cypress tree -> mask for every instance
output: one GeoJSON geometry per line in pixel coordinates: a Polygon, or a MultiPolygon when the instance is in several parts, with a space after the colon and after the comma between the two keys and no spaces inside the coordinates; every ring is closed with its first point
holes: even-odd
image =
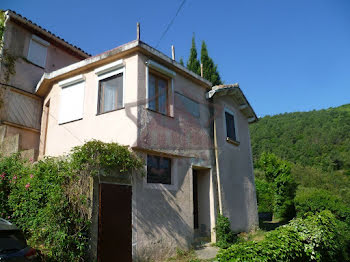
{"type": "Polygon", "coordinates": [[[199,75],[200,75],[200,63],[197,57],[197,51],[195,43],[195,37],[193,34],[192,41],[192,46],[190,50],[190,56],[187,63],[187,69],[188,69],[193,72],[199,75]]]}
{"type": "Polygon", "coordinates": [[[221,78],[217,69],[217,65],[213,62],[212,58],[209,57],[206,44],[205,45],[205,41],[202,41],[201,52],[201,62],[203,65],[203,77],[208,80],[214,85],[218,85],[222,84],[221,78]]]}
{"type": "Polygon", "coordinates": [[[183,66],[184,66],[184,62],[182,57],[181,56],[179,63],[183,66]]]}

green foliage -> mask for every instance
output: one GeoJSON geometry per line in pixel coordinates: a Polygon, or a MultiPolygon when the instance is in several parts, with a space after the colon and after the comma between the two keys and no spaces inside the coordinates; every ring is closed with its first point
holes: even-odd
{"type": "Polygon", "coordinates": [[[216,245],[221,248],[227,248],[234,243],[237,239],[237,237],[231,229],[230,223],[229,219],[221,214],[218,214],[216,228],[215,226],[216,236],[216,245]]]}
{"type": "Polygon", "coordinates": [[[184,62],[182,57],[181,56],[179,63],[183,66],[184,66],[184,62]]]}
{"type": "Polygon", "coordinates": [[[255,181],[257,198],[258,208],[258,212],[273,212],[273,205],[274,201],[273,196],[273,189],[272,184],[262,179],[256,177],[255,181]]]}
{"type": "Polygon", "coordinates": [[[293,201],[295,196],[296,184],[291,174],[291,164],[288,162],[279,158],[275,155],[271,153],[263,153],[258,161],[258,165],[260,169],[264,171],[264,177],[269,186],[274,194],[269,197],[273,199],[273,206],[274,216],[278,218],[289,219],[293,218],[295,214],[294,203],[293,201]]]}
{"type": "Polygon", "coordinates": [[[218,85],[222,84],[221,78],[217,69],[217,65],[215,65],[213,60],[209,57],[206,45],[204,41],[202,41],[201,52],[201,62],[203,65],[203,77],[208,80],[214,85],[218,85]]]}
{"type": "Polygon", "coordinates": [[[189,58],[187,62],[187,69],[188,69],[193,72],[199,75],[200,75],[200,63],[197,57],[197,51],[195,43],[195,37],[193,34],[192,41],[192,45],[190,50],[190,54],[189,58]]]}
{"type": "Polygon", "coordinates": [[[5,21],[6,17],[5,16],[5,12],[4,10],[0,10],[0,48],[1,48],[3,44],[2,41],[5,29],[5,21]]]}
{"type": "Polygon", "coordinates": [[[309,188],[299,187],[295,199],[295,205],[298,217],[302,217],[310,213],[316,213],[324,210],[328,210],[332,212],[338,219],[342,221],[346,221],[350,224],[350,207],[343,202],[341,198],[324,189],[318,188],[309,188]]]}
{"type": "Polygon", "coordinates": [[[344,224],[340,222],[328,211],[322,211],[321,213],[302,219],[296,219],[291,221],[288,225],[282,226],[271,232],[267,233],[265,239],[259,242],[252,241],[235,244],[225,250],[220,250],[217,257],[218,261],[346,261],[348,258],[346,252],[346,247],[348,243],[345,238],[345,234],[349,231],[344,224]]]}
{"type": "Polygon", "coordinates": [[[288,113],[272,116],[266,116],[262,118],[255,124],[250,126],[253,154],[254,160],[257,161],[263,152],[272,152],[278,156],[291,162],[300,164],[306,166],[321,167],[324,171],[339,170],[350,170],[350,104],[339,107],[316,111],[288,113]]]}
{"type": "Polygon", "coordinates": [[[129,175],[132,171],[142,167],[142,162],[127,148],[114,143],[109,144],[98,141],[91,141],[81,146],[75,147],[69,157],[61,158],[46,158],[34,164],[22,160],[18,154],[7,157],[0,157],[0,216],[10,220],[20,227],[26,235],[30,244],[40,250],[49,261],[82,261],[86,260],[89,236],[89,227],[90,223],[89,216],[91,189],[90,185],[91,176],[103,174],[117,170],[119,174],[129,175]]]}

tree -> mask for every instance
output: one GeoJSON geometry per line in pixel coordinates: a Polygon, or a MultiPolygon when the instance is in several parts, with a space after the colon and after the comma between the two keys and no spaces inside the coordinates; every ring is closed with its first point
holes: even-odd
{"type": "Polygon", "coordinates": [[[190,51],[190,56],[187,63],[187,69],[188,69],[193,72],[199,75],[200,75],[200,63],[197,57],[197,51],[195,43],[195,37],[193,34],[192,41],[192,45],[190,51]]]}
{"type": "Polygon", "coordinates": [[[184,66],[184,62],[182,57],[181,56],[179,63],[183,66],[184,66]]]}
{"type": "Polygon", "coordinates": [[[212,59],[212,58],[209,57],[206,44],[205,41],[202,41],[201,52],[201,62],[203,65],[203,77],[209,81],[214,85],[218,85],[222,84],[221,78],[219,74],[217,69],[217,65],[215,65],[212,59]]]}

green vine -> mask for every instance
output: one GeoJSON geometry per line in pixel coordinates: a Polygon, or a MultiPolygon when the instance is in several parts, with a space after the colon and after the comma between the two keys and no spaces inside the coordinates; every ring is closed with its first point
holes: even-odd
{"type": "Polygon", "coordinates": [[[127,147],[112,143],[105,143],[94,140],[73,149],[69,156],[58,158],[46,158],[34,164],[23,159],[17,154],[7,157],[0,156],[0,216],[13,222],[23,230],[30,245],[39,250],[44,261],[58,261],[73,262],[88,261],[92,203],[93,178],[101,175],[130,177],[134,174],[142,174],[143,162],[127,147]]]}
{"type": "MultiPolygon", "coordinates": [[[[0,63],[3,67],[2,72],[3,70],[3,79],[0,79],[0,80],[6,84],[8,84],[10,80],[11,76],[13,76],[16,74],[15,65],[16,61],[18,57],[10,53],[9,49],[5,48],[4,41],[5,25],[6,15],[4,10],[0,10],[0,48],[1,52],[0,59],[0,63]]],[[[3,91],[1,91],[0,94],[0,110],[2,107],[4,102],[3,95],[3,91]]]]}

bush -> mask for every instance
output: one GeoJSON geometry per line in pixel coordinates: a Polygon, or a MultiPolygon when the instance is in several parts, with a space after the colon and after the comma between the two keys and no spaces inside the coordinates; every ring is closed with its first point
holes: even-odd
{"type": "Polygon", "coordinates": [[[347,241],[348,228],[345,223],[338,221],[333,214],[328,211],[322,211],[321,213],[310,216],[304,219],[294,219],[288,225],[282,226],[266,234],[265,239],[260,242],[251,241],[233,245],[225,250],[220,250],[217,257],[218,261],[346,261],[348,258],[346,252],[346,247],[349,243],[347,241]]]}
{"type": "Polygon", "coordinates": [[[295,205],[298,217],[302,217],[309,213],[316,213],[324,210],[328,210],[332,212],[340,221],[346,221],[350,226],[350,208],[343,202],[341,198],[328,191],[324,189],[312,188],[308,188],[300,187],[297,192],[295,199],[295,205]]]}
{"type": "Polygon", "coordinates": [[[256,178],[255,181],[257,198],[258,210],[258,212],[273,212],[273,201],[274,203],[273,196],[273,189],[271,184],[266,181],[262,179],[256,178]]]}
{"type": "Polygon", "coordinates": [[[230,222],[228,218],[220,214],[218,214],[216,228],[215,226],[216,236],[216,245],[221,248],[226,248],[233,244],[237,239],[237,235],[233,233],[230,226],[230,222]]]}
{"type": "Polygon", "coordinates": [[[108,144],[98,141],[90,141],[82,146],[74,148],[70,156],[63,158],[47,158],[34,164],[22,160],[18,154],[7,157],[0,157],[0,216],[10,220],[23,230],[30,245],[40,250],[46,259],[52,261],[83,261],[87,259],[88,249],[90,217],[89,213],[91,202],[90,186],[91,176],[109,173],[116,170],[120,174],[128,175],[134,170],[143,166],[142,162],[126,147],[113,143],[108,144]]]}

